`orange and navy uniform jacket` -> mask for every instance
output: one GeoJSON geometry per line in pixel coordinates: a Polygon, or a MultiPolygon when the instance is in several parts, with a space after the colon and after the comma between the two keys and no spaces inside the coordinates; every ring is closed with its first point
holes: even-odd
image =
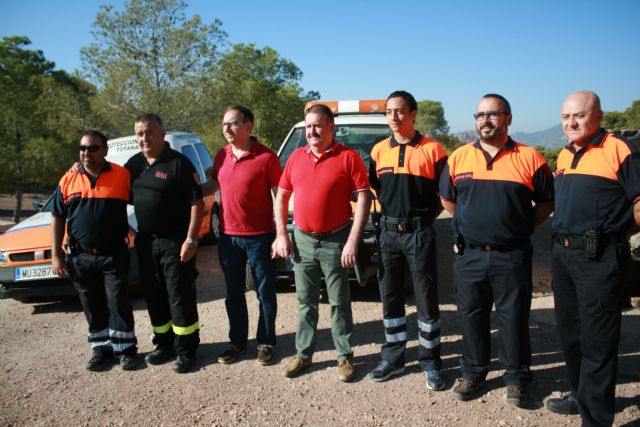
{"type": "Polygon", "coordinates": [[[534,230],[534,210],[532,202],[538,205],[552,204],[554,200],[553,176],[542,155],[532,147],[516,142],[509,138],[504,147],[492,158],[482,147],[479,140],[461,147],[452,153],[443,172],[440,183],[440,196],[445,200],[456,203],[454,226],[467,242],[478,245],[490,244],[499,245],[512,245],[527,238],[534,230]]]}
{"type": "Polygon", "coordinates": [[[128,170],[114,163],[105,162],[102,170],[96,178],[85,172],[84,167],[80,167],[78,172],[68,172],[61,179],[53,197],[52,214],[58,216],[66,218],[68,237],[76,243],[84,247],[107,248],[113,248],[124,245],[128,231],[127,208],[130,191],[130,174],[128,170]]]}
{"type": "Polygon", "coordinates": [[[572,144],[567,145],[558,156],[555,184],[557,199],[552,227],[557,234],[582,235],[589,229],[599,226],[604,234],[620,234],[632,217],[632,205],[640,200],[640,155],[638,146],[602,130],[581,150],[576,152],[572,144]]]}
{"type": "Polygon", "coordinates": [[[376,144],[371,151],[371,159],[369,173],[369,180],[372,188],[376,190],[382,209],[382,215],[398,218],[408,218],[424,216],[432,218],[435,212],[440,210],[438,195],[438,182],[447,159],[446,152],[438,142],[417,132],[410,142],[403,144],[398,143],[393,136],[385,139],[376,144]]]}

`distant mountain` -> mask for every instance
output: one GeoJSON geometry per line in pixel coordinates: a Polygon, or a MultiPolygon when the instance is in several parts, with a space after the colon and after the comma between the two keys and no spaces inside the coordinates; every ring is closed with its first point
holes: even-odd
{"type": "MultiPolygon", "coordinates": [[[[531,133],[517,132],[512,133],[511,136],[514,140],[534,147],[539,145],[544,147],[553,149],[562,147],[568,143],[563,134],[561,124],[557,125],[545,130],[531,133]]],[[[456,133],[454,135],[464,142],[472,142],[477,136],[475,129],[456,133]]]]}

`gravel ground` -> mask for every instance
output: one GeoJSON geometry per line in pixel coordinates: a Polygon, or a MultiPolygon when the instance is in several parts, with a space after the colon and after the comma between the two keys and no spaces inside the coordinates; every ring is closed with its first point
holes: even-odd
{"type": "MultiPolygon", "coordinates": [[[[255,363],[256,345],[252,340],[245,354],[233,365],[219,365],[215,360],[227,343],[227,320],[224,305],[224,288],[215,246],[200,248],[198,292],[202,339],[196,371],[183,375],[174,374],[169,364],[154,367],[141,362],[137,370],[125,373],[116,366],[102,373],[89,372],[83,368],[90,351],[85,340],[86,322],[76,298],[26,303],[9,300],[0,300],[0,425],[188,425],[241,426],[284,425],[288,426],[319,425],[390,426],[403,425],[499,425],[580,425],[579,416],[559,416],[544,410],[544,400],[567,390],[567,382],[553,320],[551,299],[548,294],[550,279],[547,248],[548,228],[544,226],[535,236],[535,295],[531,322],[534,380],[531,389],[531,408],[526,410],[507,405],[497,360],[497,325],[492,332],[494,359],[484,394],[469,402],[458,402],[449,391],[429,392],[417,362],[417,334],[415,308],[411,300],[407,301],[410,335],[407,370],[399,377],[384,383],[370,382],[365,375],[377,365],[384,336],[381,321],[381,304],[376,290],[354,289],[353,306],[355,327],[353,340],[357,373],[353,383],[342,383],[337,379],[335,356],[331,339],[328,304],[322,304],[318,347],[313,366],[298,378],[288,379],[282,375],[282,365],[294,353],[296,302],[292,286],[279,286],[278,341],[275,365],[263,367],[255,363]]],[[[640,314],[637,309],[624,315],[616,405],[616,425],[640,425],[640,314]]],[[[440,276],[444,372],[450,390],[459,374],[460,329],[451,289],[448,221],[442,220],[436,224],[441,237],[440,276]]],[[[143,299],[133,298],[141,356],[152,350],[150,326],[143,299]]],[[[254,337],[258,307],[254,292],[247,293],[250,310],[250,340],[254,337]]]]}

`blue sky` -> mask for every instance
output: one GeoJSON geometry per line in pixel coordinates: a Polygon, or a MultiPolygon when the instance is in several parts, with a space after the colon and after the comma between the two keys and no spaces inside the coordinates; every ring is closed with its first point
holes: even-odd
{"type": "MultiPolygon", "coordinates": [[[[511,101],[513,112],[511,131],[534,132],[559,124],[559,111],[564,98],[575,90],[592,89],[601,95],[604,111],[622,111],[640,96],[640,0],[438,1],[358,1],[243,1],[189,0],[188,15],[198,14],[207,22],[219,17],[231,43],[255,43],[257,47],[270,46],[297,65],[305,73],[300,85],[306,90],[318,90],[325,100],[385,98],[392,90],[407,89],[419,100],[430,99],[442,102],[452,132],[474,128],[472,114],[480,97],[489,91],[501,94],[511,101]]],[[[0,0],[0,36],[24,35],[30,38],[34,49],[39,49],[61,69],[72,71],[80,67],[80,48],[93,42],[91,30],[100,4],[110,3],[122,10],[123,0],[0,0]]]]}

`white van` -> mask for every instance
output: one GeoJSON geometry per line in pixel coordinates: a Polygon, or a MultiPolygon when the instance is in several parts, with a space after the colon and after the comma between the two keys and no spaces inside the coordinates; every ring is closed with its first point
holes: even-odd
{"type": "MultiPolygon", "coordinates": [[[[213,160],[206,147],[196,134],[184,132],[167,132],[165,139],[173,149],[185,155],[194,165],[200,177],[200,181],[204,186],[208,185],[213,164],[213,160]]],[[[206,243],[215,243],[219,234],[220,225],[219,206],[213,194],[205,197],[205,204],[199,236],[206,243]]],[[[137,154],[140,150],[134,135],[108,141],[109,150],[106,160],[123,166],[133,154],[137,154]]],[[[129,223],[137,233],[137,222],[133,213],[133,208],[129,206],[129,223]]]]}
{"type": "MultiPolygon", "coordinates": [[[[35,297],[74,295],[76,292],[69,279],[54,275],[51,270],[51,219],[52,199],[50,198],[37,213],[12,227],[0,236],[0,299],[9,298],[24,300],[35,297]]],[[[181,132],[168,132],[165,138],[172,148],[186,155],[194,165],[203,184],[207,186],[213,162],[205,146],[196,134],[181,132]]],[[[199,236],[205,243],[214,243],[219,233],[219,209],[213,195],[205,197],[205,208],[199,236]]],[[[109,149],[107,160],[122,165],[133,155],[140,151],[133,135],[108,141],[109,149]]],[[[131,263],[130,286],[139,284],[135,251],[131,251],[131,263]]],[[[131,205],[128,209],[131,245],[137,230],[137,222],[131,205]]]]}

